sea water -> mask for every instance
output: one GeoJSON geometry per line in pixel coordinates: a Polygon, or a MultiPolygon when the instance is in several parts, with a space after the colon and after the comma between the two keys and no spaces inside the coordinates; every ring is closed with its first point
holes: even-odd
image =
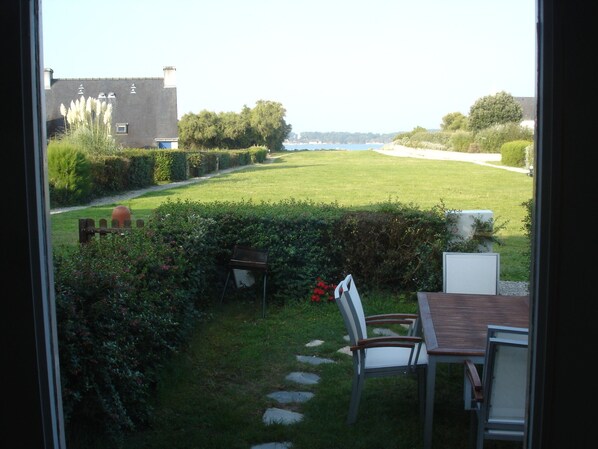
{"type": "Polygon", "coordinates": [[[333,144],[329,143],[315,144],[312,143],[308,144],[298,143],[300,144],[284,144],[284,148],[289,151],[302,150],[332,150],[336,149],[341,150],[361,150],[380,149],[385,145],[382,143],[376,143],[354,144],[333,144]]]}

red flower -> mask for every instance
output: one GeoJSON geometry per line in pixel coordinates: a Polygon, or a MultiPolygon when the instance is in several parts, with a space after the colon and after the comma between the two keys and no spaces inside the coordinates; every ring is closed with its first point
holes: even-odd
{"type": "Polygon", "coordinates": [[[336,285],[327,283],[319,277],[316,280],[316,284],[312,293],[311,298],[311,302],[324,302],[322,301],[333,302],[334,300],[334,292],[336,285]]]}

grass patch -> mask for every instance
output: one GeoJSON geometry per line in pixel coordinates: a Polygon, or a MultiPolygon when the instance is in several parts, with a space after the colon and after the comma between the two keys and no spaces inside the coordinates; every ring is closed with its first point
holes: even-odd
{"type": "MultiPolygon", "coordinates": [[[[256,202],[289,199],[331,202],[358,209],[367,209],[373,204],[391,199],[429,209],[443,201],[447,208],[460,210],[479,209],[492,209],[496,223],[508,223],[498,235],[505,244],[494,248],[501,256],[501,280],[528,281],[529,269],[526,254],[528,242],[523,230],[524,208],[521,204],[533,196],[532,178],[523,174],[465,162],[391,157],[370,150],[360,151],[314,151],[277,153],[272,163],[248,167],[240,171],[222,174],[198,183],[150,193],[123,203],[132,210],[134,219],[147,219],[155,208],[167,200],[223,201],[251,200],[256,202]]],[[[115,204],[51,215],[52,239],[55,247],[75,244],[78,240],[78,218],[109,219],[115,204]]]]}
{"type": "MultiPolygon", "coordinates": [[[[351,388],[352,364],[351,357],[337,351],[348,343],[343,338],[346,334],[340,312],[334,303],[311,303],[308,299],[295,299],[284,305],[270,305],[266,319],[261,319],[259,300],[225,301],[222,308],[215,310],[210,321],[199,326],[190,344],[162,374],[156,402],[156,417],[151,429],[141,431],[127,439],[124,446],[128,449],[169,449],[208,448],[247,449],[253,445],[271,442],[291,441],[294,449],[342,449],[413,448],[421,447],[423,425],[420,421],[416,379],[402,377],[371,379],[366,380],[356,424],[350,426],[346,424],[351,388]],[[264,425],[261,417],[267,408],[275,406],[289,409],[305,414],[302,422],[292,425],[264,425]],[[279,390],[312,391],[315,395],[310,401],[289,406],[276,403],[266,395],[279,390]],[[284,379],[292,371],[306,371],[318,374],[322,380],[314,386],[296,385],[284,379]],[[298,362],[295,355],[314,355],[333,359],[337,363],[314,366],[298,362]],[[311,348],[304,346],[313,339],[324,340],[323,345],[311,348]]],[[[434,441],[446,449],[466,448],[470,437],[470,415],[462,408],[462,370],[440,365],[438,374],[434,429],[434,441]]],[[[366,314],[382,313],[391,311],[412,312],[417,308],[415,300],[400,296],[361,292],[366,314]]],[[[487,447],[518,447],[501,442],[487,447]]]]}

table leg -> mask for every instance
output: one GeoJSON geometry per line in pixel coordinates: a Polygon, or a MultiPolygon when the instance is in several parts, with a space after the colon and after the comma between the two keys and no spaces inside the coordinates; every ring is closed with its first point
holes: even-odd
{"type": "Polygon", "coordinates": [[[436,361],[434,357],[429,357],[427,370],[426,393],[426,401],[424,425],[424,449],[431,449],[432,445],[432,435],[433,415],[436,368],[436,361]]]}

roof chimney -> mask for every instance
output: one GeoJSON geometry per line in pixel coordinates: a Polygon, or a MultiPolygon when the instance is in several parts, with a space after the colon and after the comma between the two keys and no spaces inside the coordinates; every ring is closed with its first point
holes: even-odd
{"type": "Polygon", "coordinates": [[[171,66],[167,66],[163,68],[164,72],[164,88],[169,88],[176,87],[176,68],[171,66]]]}
{"type": "Polygon", "coordinates": [[[53,79],[53,70],[50,68],[46,68],[48,69],[44,69],[44,86],[45,90],[50,90],[51,88],[52,83],[53,79]]]}

